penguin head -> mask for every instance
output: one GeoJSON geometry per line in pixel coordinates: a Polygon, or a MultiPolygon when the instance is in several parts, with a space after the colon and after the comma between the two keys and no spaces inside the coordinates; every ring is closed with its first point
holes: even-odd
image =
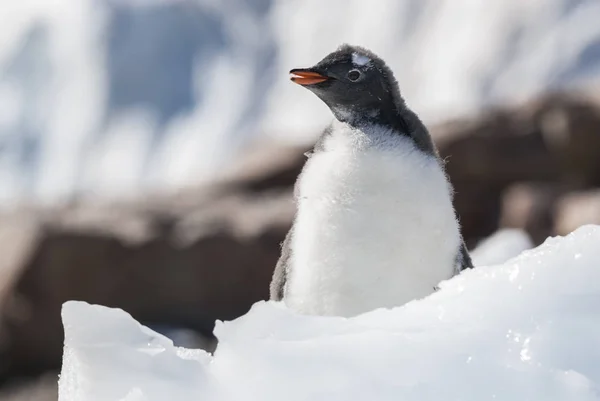
{"type": "Polygon", "coordinates": [[[400,107],[403,103],[397,84],[390,69],[386,65],[384,61],[368,50],[357,46],[343,45],[312,67],[294,69],[290,71],[292,81],[308,89],[319,97],[330,108],[337,119],[349,123],[376,118],[383,112],[389,112],[400,107]]]}

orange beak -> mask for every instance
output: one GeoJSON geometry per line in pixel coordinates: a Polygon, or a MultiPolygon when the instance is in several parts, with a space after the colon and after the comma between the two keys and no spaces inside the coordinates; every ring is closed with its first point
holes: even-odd
{"type": "Polygon", "coordinates": [[[325,76],[318,73],[299,69],[295,69],[290,71],[291,77],[290,79],[295,83],[302,85],[310,85],[315,84],[326,81],[329,78],[325,76]]]}

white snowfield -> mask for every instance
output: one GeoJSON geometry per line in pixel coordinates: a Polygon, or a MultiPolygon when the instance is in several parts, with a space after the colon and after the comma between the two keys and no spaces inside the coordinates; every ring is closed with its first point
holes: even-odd
{"type": "Polygon", "coordinates": [[[174,347],[170,340],[139,325],[125,312],[79,302],[67,302],[63,310],[66,338],[64,361],[59,386],[59,401],[180,401],[193,400],[224,401],[285,401],[474,400],[579,400],[600,400],[600,226],[586,226],[565,237],[548,239],[544,244],[500,265],[476,268],[441,284],[441,290],[428,297],[391,310],[378,310],[352,318],[313,317],[296,314],[277,303],[259,302],[244,316],[231,322],[218,322],[215,331],[220,343],[214,355],[174,347]]]}

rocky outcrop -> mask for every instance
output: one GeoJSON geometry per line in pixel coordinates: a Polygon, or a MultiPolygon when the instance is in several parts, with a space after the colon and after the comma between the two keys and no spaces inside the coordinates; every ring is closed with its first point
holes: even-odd
{"type": "MultiPolygon", "coordinates": [[[[215,319],[231,319],[246,312],[253,302],[267,297],[269,280],[279,253],[279,246],[293,218],[292,186],[304,162],[304,149],[271,144],[253,152],[219,182],[207,187],[186,189],[177,193],[103,204],[82,200],[76,203],[52,208],[26,208],[0,216],[0,232],[3,256],[0,262],[0,378],[37,374],[60,367],[62,345],[62,331],[59,312],[63,301],[74,299],[123,308],[140,321],[166,332],[183,328],[195,330],[197,346],[211,347],[211,330],[215,319]]],[[[586,222],[599,222],[600,186],[600,106],[586,97],[555,95],[522,106],[495,110],[475,119],[449,123],[432,129],[456,191],[455,201],[468,243],[473,244],[502,226],[525,228],[538,243],[551,234],[563,234],[586,222]]]]}
{"type": "Polygon", "coordinates": [[[448,123],[433,130],[442,156],[447,160],[447,170],[456,191],[455,203],[467,238],[472,245],[475,238],[490,235],[503,222],[505,226],[527,228],[539,242],[552,232],[552,223],[548,223],[544,211],[554,208],[552,198],[556,194],[600,185],[600,108],[597,101],[582,95],[557,95],[548,96],[531,103],[504,109],[490,111],[474,120],[448,123]],[[537,197],[533,206],[526,206],[525,194],[513,185],[527,183],[532,186],[529,196],[537,197]],[[533,208],[524,221],[522,214],[524,208],[533,208]]]}
{"type": "Polygon", "coordinates": [[[595,224],[600,225],[600,189],[594,189],[586,191],[580,191],[566,194],[556,201],[555,213],[554,232],[561,235],[564,235],[571,232],[578,227],[585,224],[595,224]]]}

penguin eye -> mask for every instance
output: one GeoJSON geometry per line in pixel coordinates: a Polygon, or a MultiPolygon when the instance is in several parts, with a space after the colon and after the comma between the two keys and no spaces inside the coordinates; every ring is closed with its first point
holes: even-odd
{"type": "Polygon", "coordinates": [[[361,74],[359,70],[353,69],[354,70],[350,70],[347,75],[347,78],[352,81],[357,81],[361,76],[361,74]]]}

